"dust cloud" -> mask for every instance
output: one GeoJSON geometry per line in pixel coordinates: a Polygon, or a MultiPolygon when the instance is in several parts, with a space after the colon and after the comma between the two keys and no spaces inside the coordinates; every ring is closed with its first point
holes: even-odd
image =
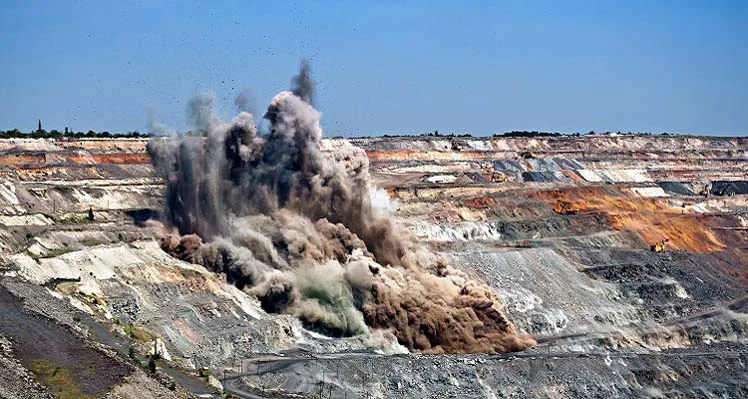
{"type": "Polygon", "coordinates": [[[307,62],[302,62],[300,74],[292,80],[293,90],[280,92],[272,100],[264,116],[270,127],[266,134],[259,134],[253,115],[243,110],[229,123],[216,116],[214,95],[198,95],[187,104],[192,131],[181,136],[153,139],[147,147],[155,169],[165,180],[166,222],[176,231],[163,237],[160,246],[170,254],[223,274],[240,288],[257,297],[265,311],[295,315],[308,328],[337,338],[386,330],[410,350],[431,353],[501,352],[522,350],[535,342],[530,338],[519,335],[506,316],[495,291],[452,268],[371,203],[376,191],[369,176],[368,159],[364,151],[345,142],[333,151],[323,151],[321,115],[312,105],[315,85],[307,62]]]}

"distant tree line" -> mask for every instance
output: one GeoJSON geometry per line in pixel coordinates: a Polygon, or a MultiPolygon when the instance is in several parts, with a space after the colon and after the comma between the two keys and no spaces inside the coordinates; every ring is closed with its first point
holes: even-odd
{"type": "Polygon", "coordinates": [[[409,134],[401,135],[397,135],[385,134],[380,137],[387,138],[405,138],[426,137],[449,138],[465,138],[472,137],[472,135],[468,133],[457,134],[455,133],[444,134],[440,134],[438,130],[434,130],[436,131],[423,133],[416,135],[407,135],[409,134]]]}
{"type": "MultiPolygon", "coordinates": [[[[549,132],[535,131],[513,131],[493,135],[493,137],[558,137],[562,136],[573,137],[578,137],[584,134],[578,132],[570,133],[549,132]]],[[[602,132],[589,131],[583,135],[624,135],[647,136],[656,135],[656,133],[646,132],[623,132],[619,131],[615,132],[610,131],[602,132]]],[[[676,134],[664,132],[659,134],[665,136],[674,135],[676,134]]]]}
{"type": "MultiPolygon", "coordinates": [[[[7,130],[7,131],[0,130],[0,139],[17,138],[50,139],[73,138],[141,138],[153,137],[154,134],[132,131],[124,133],[113,133],[106,131],[97,132],[92,130],[75,132],[66,127],[62,132],[55,129],[48,131],[43,129],[27,132],[23,132],[18,129],[7,130]]],[[[645,132],[610,132],[612,131],[600,132],[590,131],[583,134],[578,132],[570,133],[549,132],[537,131],[511,131],[502,133],[493,134],[493,137],[559,137],[563,136],[570,137],[578,137],[582,135],[610,135],[614,134],[623,135],[631,135],[646,136],[657,135],[657,133],[645,132]]],[[[413,135],[385,134],[379,137],[388,138],[416,138],[421,137],[432,138],[468,138],[473,136],[469,133],[455,134],[456,133],[443,134],[436,130],[435,131],[413,135]]],[[[675,134],[665,132],[658,135],[666,136],[675,134]]],[[[338,136],[334,138],[342,138],[342,136],[338,136]]]]}
{"type": "MultiPolygon", "coordinates": [[[[499,134],[494,134],[493,137],[555,137],[564,136],[564,134],[557,132],[550,132],[528,131],[510,131],[512,132],[507,132],[499,134]]],[[[579,136],[579,132],[571,135],[574,136],[579,136]]]]}
{"type": "Polygon", "coordinates": [[[61,132],[55,129],[48,131],[41,129],[29,132],[23,132],[17,129],[8,130],[6,131],[0,130],[0,138],[4,139],[13,138],[53,139],[70,138],[140,138],[151,137],[151,134],[141,133],[137,131],[133,131],[125,133],[111,133],[107,131],[98,132],[91,130],[84,132],[81,131],[75,132],[66,128],[61,132]]]}
{"type": "MultiPolygon", "coordinates": [[[[610,131],[600,132],[590,131],[586,133],[575,132],[573,133],[547,132],[539,131],[511,131],[507,132],[494,134],[491,136],[495,138],[506,137],[579,137],[585,135],[624,135],[645,136],[660,135],[664,136],[677,135],[673,133],[629,132],[614,132],[610,131]]],[[[468,133],[457,134],[453,133],[446,134],[442,134],[437,130],[434,131],[415,135],[405,134],[385,134],[381,136],[373,136],[374,137],[407,139],[426,138],[469,138],[474,136],[468,133]]],[[[358,137],[361,138],[371,138],[371,136],[358,137]]],[[[333,138],[344,138],[341,136],[337,136],[333,138]]]]}

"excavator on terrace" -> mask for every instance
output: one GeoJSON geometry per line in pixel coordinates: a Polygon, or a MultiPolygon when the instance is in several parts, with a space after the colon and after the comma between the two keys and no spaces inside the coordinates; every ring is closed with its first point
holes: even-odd
{"type": "Polygon", "coordinates": [[[659,252],[657,253],[665,252],[667,241],[668,243],[670,239],[664,238],[663,239],[650,246],[650,250],[654,252],[659,252]]]}
{"type": "Polygon", "coordinates": [[[493,162],[489,162],[481,165],[481,167],[484,171],[484,174],[489,176],[491,182],[501,183],[507,181],[507,178],[505,174],[499,171],[496,171],[493,162]]]}

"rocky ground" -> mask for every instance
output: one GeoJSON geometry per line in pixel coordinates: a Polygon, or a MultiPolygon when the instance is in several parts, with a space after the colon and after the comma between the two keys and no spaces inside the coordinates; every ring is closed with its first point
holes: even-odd
{"type": "MultiPolygon", "coordinates": [[[[539,345],[522,353],[431,356],[403,353],[400,346],[383,347],[368,335],[336,340],[306,330],[291,316],[264,313],[256,299],[226,283],[225,278],[168,256],[156,241],[163,186],[150,167],[144,140],[0,140],[0,309],[0,398],[101,397],[121,398],[210,396],[220,384],[237,397],[491,397],[747,397],[748,317],[748,139],[671,136],[588,136],[584,137],[471,139],[421,138],[351,139],[367,152],[379,189],[373,201],[459,268],[495,288],[518,329],[537,338],[539,345]],[[145,367],[145,357],[155,346],[160,356],[155,374],[145,367]],[[649,247],[666,238],[665,252],[655,252],[649,247]]],[[[342,141],[333,138],[324,144],[332,152],[342,141]]]]}

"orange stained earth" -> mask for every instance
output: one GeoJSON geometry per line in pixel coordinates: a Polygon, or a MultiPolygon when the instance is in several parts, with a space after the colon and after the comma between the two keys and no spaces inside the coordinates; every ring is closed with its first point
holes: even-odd
{"type": "Polygon", "coordinates": [[[464,201],[464,205],[470,208],[479,209],[486,208],[492,206],[496,204],[495,200],[489,196],[482,196],[468,199],[464,201]]]}
{"type": "Polygon", "coordinates": [[[543,201],[553,207],[560,203],[569,203],[577,212],[598,212],[610,215],[611,228],[615,230],[628,230],[636,232],[648,243],[652,244],[663,239],[668,239],[667,248],[693,252],[704,252],[721,251],[728,248],[720,239],[713,229],[720,227],[721,219],[693,213],[683,214],[683,209],[670,206],[666,200],[639,197],[612,187],[586,187],[560,190],[532,192],[528,197],[543,201]]]}

